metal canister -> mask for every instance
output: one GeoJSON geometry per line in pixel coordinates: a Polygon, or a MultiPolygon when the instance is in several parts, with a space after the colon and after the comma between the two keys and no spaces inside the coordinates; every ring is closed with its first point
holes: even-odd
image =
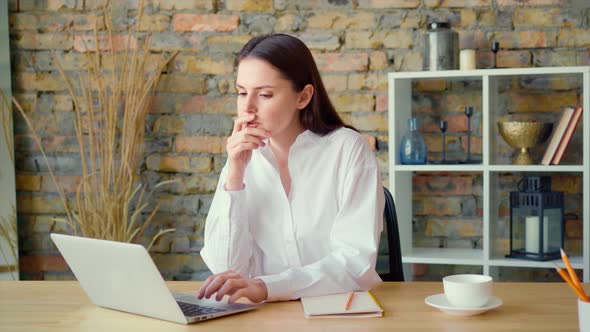
{"type": "Polygon", "coordinates": [[[447,22],[434,22],[428,24],[424,39],[424,54],[423,58],[424,62],[424,70],[429,70],[433,71],[442,70],[448,70],[459,69],[459,42],[458,33],[450,29],[450,24],[447,22]]]}

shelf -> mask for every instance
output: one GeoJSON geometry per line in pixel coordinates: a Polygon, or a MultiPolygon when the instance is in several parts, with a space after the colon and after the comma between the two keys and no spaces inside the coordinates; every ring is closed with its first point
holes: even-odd
{"type": "Polygon", "coordinates": [[[404,171],[408,172],[417,171],[425,171],[432,172],[445,171],[443,172],[452,171],[478,172],[484,171],[484,167],[479,164],[462,165],[452,164],[441,165],[435,164],[428,164],[424,165],[393,165],[393,168],[397,171],[404,171]]]}
{"type": "Polygon", "coordinates": [[[392,165],[392,167],[395,171],[404,172],[422,171],[427,172],[482,172],[486,170],[496,172],[572,172],[572,173],[585,171],[584,165],[494,165],[486,166],[479,164],[446,164],[442,165],[438,164],[427,164],[425,165],[392,165]]]}
{"type": "Polygon", "coordinates": [[[554,74],[558,75],[569,74],[578,74],[590,71],[590,67],[582,66],[572,67],[556,67],[534,68],[523,68],[487,69],[465,70],[428,71],[416,72],[400,72],[390,73],[389,75],[396,79],[455,79],[481,79],[482,76],[515,76],[538,75],[554,74]]]}
{"type": "MultiPolygon", "coordinates": [[[[556,266],[553,264],[557,264],[561,267],[565,267],[560,259],[551,261],[535,261],[519,259],[509,258],[501,258],[499,259],[490,259],[488,263],[491,266],[518,267],[543,268],[553,268],[556,266]]],[[[583,257],[579,256],[570,257],[570,261],[574,269],[583,269],[583,257]]]]}
{"type": "Polygon", "coordinates": [[[504,172],[583,172],[587,169],[582,165],[493,165],[488,167],[489,171],[504,172]]]}
{"type": "Polygon", "coordinates": [[[404,263],[422,263],[445,264],[470,265],[482,265],[483,257],[483,251],[480,249],[466,249],[444,248],[413,248],[410,254],[401,256],[404,263]]]}
{"type": "MultiPolygon", "coordinates": [[[[517,84],[527,81],[537,74],[541,80],[547,77],[558,80],[564,79],[576,83],[575,89],[580,89],[576,99],[570,103],[580,103],[585,110],[590,110],[590,66],[573,67],[517,68],[408,72],[396,72],[388,74],[389,185],[395,201],[399,223],[400,241],[403,263],[411,263],[483,266],[483,274],[490,274],[490,267],[554,268],[553,261],[543,262],[489,256],[497,251],[496,236],[507,236],[496,229],[498,210],[508,208],[500,181],[501,173],[529,173],[533,172],[549,174],[570,173],[581,178],[582,190],[579,203],[582,207],[582,243],[580,256],[571,259],[575,268],[583,270],[583,281],[590,282],[590,179],[590,130],[584,125],[579,125],[577,130],[581,130],[581,145],[579,153],[581,157],[581,164],[547,165],[512,165],[507,155],[509,151],[501,147],[496,122],[507,113],[509,99],[504,93],[508,83],[517,84]],[[474,155],[482,159],[481,164],[444,164],[402,165],[399,153],[399,142],[408,130],[406,121],[417,113],[423,115],[428,107],[437,108],[437,114],[446,115],[445,107],[458,107],[462,104],[454,94],[449,106],[433,97],[425,101],[416,101],[415,94],[423,92],[413,90],[422,88],[419,82],[427,80],[454,82],[464,81],[469,84],[445,84],[447,88],[467,92],[473,104],[481,113],[476,124],[481,132],[481,150],[474,155]],[[478,180],[476,191],[482,195],[477,197],[482,220],[481,245],[483,249],[420,248],[414,246],[415,225],[414,204],[424,204],[418,200],[414,200],[414,172],[450,173],[455,172],[474,173],[478,180]]],[[[583,111],[581,124],[590,123],[590,112],[583,111]]],[[[431,195],[426,192],[420,196],[431,195]]]]}

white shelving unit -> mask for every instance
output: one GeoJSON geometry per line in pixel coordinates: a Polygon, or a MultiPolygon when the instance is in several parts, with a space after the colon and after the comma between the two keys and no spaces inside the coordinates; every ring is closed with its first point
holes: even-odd
{"type": "Polygon", "coordinates": [[[515,267],[554,268],[553,261],[543,262],[505,258],[496,253],[492,253],[491,244],[494,235],[491,226],[497,217],[497,199],[494,188],[499,173],[516,172],[542,172],[551,173],[558,172],[581,173],[583,185],[583,237],[582,256],[571,257],[572,265],[577,269],[583,269],[583,282],[590,282],[590,130],[590,67],[552,67],[541,68],[487,69],[463,71],[396,72],[388,74],[389,92],[389,177],[390,189],[395,199],[400,229],[402,259],[404,263],[467,265],[483,266],[483,274],[490,274],[490,267],[515,267]],[[577,130],[583,129],[583,158],[581,165],[534,165],[524,166],[507,164],[498,158],[497,143],[501,138],[498,133],[496,125],[500,82],[511,77],[533,76],[535,75],[573,75],[582,82],[583,126],[579,126],[577,130]],[[421,80],[442,80],[481,81],[482,92],[482,164],[446,165],[401,165],[398,148],[402,137],[407,130],[407,120],[412,114],[412,83],[421,80]],[[420,248],[413,245],[412,232],[412,176],[415,171],[430,172],[479,172],[483,178],[483,249],[420,248]]]}

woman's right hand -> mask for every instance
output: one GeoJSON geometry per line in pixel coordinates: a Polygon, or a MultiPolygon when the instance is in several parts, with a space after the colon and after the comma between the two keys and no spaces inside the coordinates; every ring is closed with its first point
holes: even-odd
{"type": "Polygon", "coordinates": [[[226,148],[228,155],[228,173],[225,185],[225,190],[241,190],[243,187],[243,178],[247,166],[251,158],[252,150],[265,146],[264,139],[268,138],[268,132],[262,128],[250,127],[247,124],[255,119],[255,115],[251,113],[246,113],[239,117],[235,120],[232,134],[227,140],[226,148]]]}

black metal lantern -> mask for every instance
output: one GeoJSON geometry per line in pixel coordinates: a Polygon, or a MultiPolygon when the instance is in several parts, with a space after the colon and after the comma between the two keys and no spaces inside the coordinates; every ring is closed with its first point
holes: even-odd
{"type": "Polygon", "coordinates": [[[564,240],[564,226],[563,217],[564,205],[563,192],[550,192],[551,178],[547,176],[525,176],[518,184],[518,192],[510,192],[510,253],[507,257],[527,259],[539,261],[551,260],[560,258],[560,250],[563,246],[564,240]]]}

